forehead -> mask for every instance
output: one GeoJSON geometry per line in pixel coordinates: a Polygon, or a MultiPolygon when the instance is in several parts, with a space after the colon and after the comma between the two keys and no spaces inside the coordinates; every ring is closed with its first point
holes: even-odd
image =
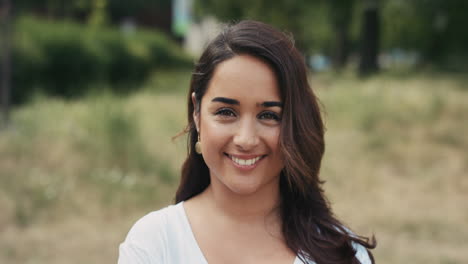
{"type": "Polygon", "coordinates": [[[220,96],[232,98],[241,101],[253,101],[257,102],[262,101],[281,101],[277,78],[274,72],[268,64],[252,56],[246,55],[240,55],[234,57],[219,64],[215,70],[204,97],[215,97],[220,96]]]}

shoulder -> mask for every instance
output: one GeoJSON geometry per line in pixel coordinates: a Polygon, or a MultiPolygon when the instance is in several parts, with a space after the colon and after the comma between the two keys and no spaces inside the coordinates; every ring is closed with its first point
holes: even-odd
{"type": "Polygon", "coordinates": [[[167,242],[167,232],[168,226],[172,223],[171,219],[177,214],[176,210],[178,205],[173,205],[153,212],[149,213],[138,220],[131,228],[126,237],[124,242],[120,244],[119,253],[119,263],[161,263],[154,260],[162,260],[165,254],[167,242]]]}
{"type": "Polygon", "coordinates": [[[151,212],[141,218],[133,225],[128,234],[125,241],[134,242],[151,239],[152,240],[158,238],[163,234],[166,229],[167,225],[171,223],[171,218],[173,218],[176,213],[176,205],[172,205],[156,211],[151,212]]]}

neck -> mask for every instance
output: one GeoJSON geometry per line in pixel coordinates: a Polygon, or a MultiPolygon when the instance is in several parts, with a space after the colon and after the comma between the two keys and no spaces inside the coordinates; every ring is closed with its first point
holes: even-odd
{"type": "Polygon", "coordinates": [[[219,182],[213,181],[211,183],[203,193],[201,198],[205,200],[206,204],[218,215],[232,222],[249,224],[269,221],[280,222],[279,211],[280,196],[279,189],[279,180],[275,180],[260,190],[252,194],[240,194],[233,192],[219,182]]]}

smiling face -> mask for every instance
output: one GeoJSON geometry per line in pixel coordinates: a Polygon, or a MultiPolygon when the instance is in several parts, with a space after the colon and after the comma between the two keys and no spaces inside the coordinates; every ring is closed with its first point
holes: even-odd
{"type": "Polygon", "coordinates": [[[279,175],[284,166],[279,144],[282,104],[276,77],[271,68],[260,60],[248,55],[240,55],[227,60],[217,66],[206,92],[202,99],[200,111],[194,113],[195,122],[199,131],[203,158],[209,169],[212,187],[219,188],[238,194],[251,194],[261,191],[277,191],[279,182],[279,175]]]}

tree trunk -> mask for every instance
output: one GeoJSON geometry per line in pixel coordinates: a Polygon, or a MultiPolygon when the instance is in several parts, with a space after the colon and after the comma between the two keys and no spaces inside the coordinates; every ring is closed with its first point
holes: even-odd
{"type": "Polygon", "coordinates": [[[10,0],[3,0],[1,8],[1,36],[0,45],[2,53],[0,59],[1,57],[1,72],[0,95],[1,112],[0,128],[6,127],[9,122],[10,92],[11,68],[11,8],[11,4],[10,0]]]}
{"type": "Polygon", "coordinates": [[[329,1],[331,14],[330,15],[332,22],[335,37],[334,41],[333,54],[333,65],[335,69],[339,71],[345,67],[347,63],[349,55],[349,47],[350,43],[349,36],[349,28],[351,23],[354,4],[354,0],[348,0],[343,2],[340,0],[329,1]]]}
{"type": "Polygon", "coordinates": [[[379,15],[378,0],[367,0],[366,2],[364,11],[362,19],[363,19],[361,35],[361,55],[359,67],[359,74],[362,76],[366,76],[378,72],[379,68],[378,61],[379,46],[380,28],[380,20],[379,15]]]}
{"type": "Polygon", "coordinates": [[[333,61],[334,66],[336,70],[340,70],[344,68],[346,66],[348,58],[349,52],[349,39],[348,26],[346,25],[341,25],[336,27],[335,32],[335,47],[333,61]]]}

